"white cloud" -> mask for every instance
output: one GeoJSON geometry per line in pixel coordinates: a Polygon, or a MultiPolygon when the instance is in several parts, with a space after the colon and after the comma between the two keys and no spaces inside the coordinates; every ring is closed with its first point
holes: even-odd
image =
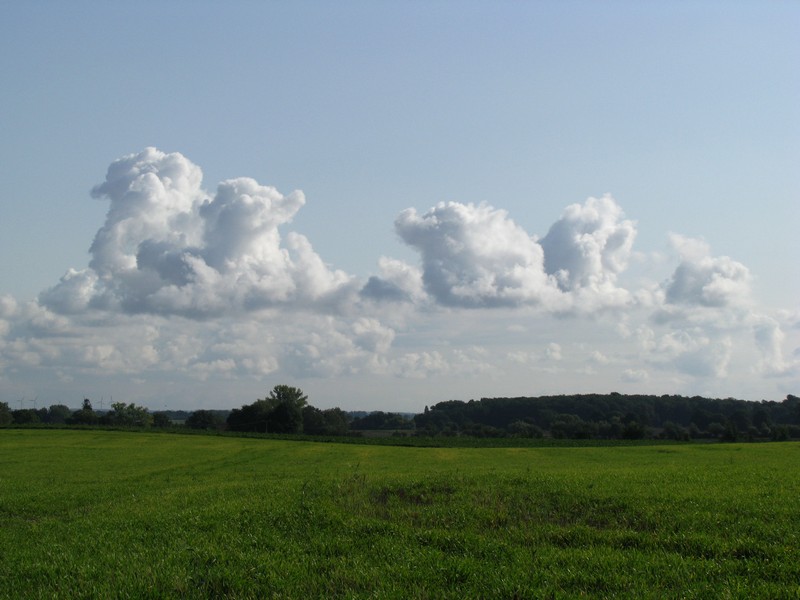
{"type": "MultiPolygon", "coordinates": [[[[110,200],[108,216],[94,238],[89,266],[71,269],[35,302],[20,304],[12,296],[0,296],[0,367],[4,380],[39,381],[53,375],[61,388],[98,378],[173,383],[177,387],[196,384],[201,393],[268,381],[367,380],[402,397],[404,389],[427,389],[427,397],[458,397],[457,389],[474,396],[530,393],[531,372],[536,372],[537,389],[557,392],[592,391],[624,381],[641,391],[673,392],[677,381],[688,389],[726,389],[735,396],[743,381],[762,395],[760,385],[767,377],[789,390],[800,373],[798,311],[758,312],[753,304],[749,269],[728,257],[714,257],[705,242],[672,234],[674,273],[662,256],[633,255],[636,228],[610,196],[569,206],[541,242],[516,224],[505,211],[483,204],[441,203],[420,216],[413,208],[399,214],[394,225],[402,240],[420,254],[420,266],[385,257],[378,258],[379,273],[363,282],[326,264],[303,235],[285,230],[306,201],[301,192],[284,195],[247,177],[223,181],[212,196],[202,190],[200,169],[182,156],[148,149],[114,162],[94,195],[110,200]],[[631,288],[626,265],[647,273],[639,289],[631,288]]],[[[205,406],[232,404],[224,395],[202,401],[205,406]]]]}
{"type": "Polygon", "coordinates": [[[369,318],[360,318],[353,323],[352,328],[356,345],[370,352],[380,353],[384,353],[388,351],[396,334],[392,329],[381,324],[378,320],[369,318]]]}
{"type": "Polygon", "coordinates": [[[625,219],[621,208],[611,196],[607,195],[599,199],[590,197],[583,205],[574,204],[567,207],[559,220],[553,224],[547,234],[540,242],[544,252],[546,273],[556,277],[559,285],[565,291],[587,288],[606,295],[614,289],[617,277],[627,266],[636,235],[635,223],[625,219]]]}
{"type": "Polygon", "coordinates": [[[753,333],[756,344],[761,354],[757,367],[758,371],[767,375],[780,376],[789,375],[800,371],[800,360],[789,361],[785,359],[783,350],[786,337],[777,320],[767,316],[754,314],[752,318],[753,324],[753,333]]]}
{"type": "Polygon", "coordinates": [[[506,356],[507,360],[520,364],[525,364],[534,360],[535,360],[535,354],[523,351],[511,351],[513,352],[508,352],[506,356]]]}
{"type": "MultiPolygon", "coordinates": [[[[631,293],[617,285],[617,277],[627,266],[636,232],[633,222],[624,219],[622,210],[609,195],[600,199],[590,198],[583,204],[570,205],[541,242],[513,222],[505,211],[485,204],[440,203],[421,216],[413,209],[404,210],[395,221],[396,230],[402,239],[421,254],[424,289],[439,303],[446,306],[474,308],[532,305],[557,313],[586,313],[610,307],[622,307],[631,301],[631,293]]],[[[381,280],[372,282],[376,288],[381,280]]]]}
{"type": "Polygon", "coordinates": [[[397,376],[407,378],[416,378],[420,379],[447,373],[450,369],[450,365],[439,351],[426,352],[415,352],[407,353],[398,358],[393,364],[393,370],[397,376]]]}
{"type": "Polygon", "coordinates": [[[547,347],[545,350],[545,355],[548,360],[558,361],[562,360],[562,348],[558,343],[552,342],[547,345],[547,347]]]}
{"type": "Polygon", "coordinates": [[[423,280],[426,290],[440,303],[447,306],[476,308],[527,304],[552,303],[560,295],[553,279],[544,272],[542,248],[537,242],[507,216],[507,211],[496,209],[486,204],[479,205],[451,202],[439,204],[421,216],[412,208],[403,211],[394,222],[397,232],[405,242],[420,252],[423,265],[423,280]]]}
{"type": "Polygon", "coordinates": [[[416,268],[398,260],[385,257],[381,257],[378,262],[379,268],[381,272],[380,276],[371,276],[360,293],[366,298],[377,300],[421,302],[425,297],[422,273],[416,268]]]}
{"type": "Polygon", "coordinates": [[[681,261],[669,280],[664,284],[665,297],[667,304],[714,307],[722,307],[745,304],[749,299],[751,276],[746,266],[726,256],[712,257],[708,246],[705,242],[675,234],[670,234],[670,242],[679,255],[681,261]]]}
{"type": "Polygon", "coordinates": [[[211,199],[201,187],[202,175],[200,168],[178,153],[166,154],[150,147],[139,154],[127,156],[111,164],[105,182],[93,189],[94,196],[108,198],[110,205],[105,224],[99,230],[90,249],[92,256],[88,270],[70,270],[57,285],[40,294],[40,303],[57,312],[69,315],[91,309],[121,310],[128,313],[176,314],[193,318],[203,318],[262,309],[269,306],[320,306],[331,310],[356,291],[351,276],[327,267],[304,236],[289,231],[284,244],[278,229],[289,222],[306,201],[301,191],[283,196],[275,188],[263,186],[248,177],[223,181],[211,199]]]}
{"type": "Polygon", "coordinates": [[[98,293],[97,285],[98,279],[96,272],[90,269],[85,269],[80,271],[70,268],[65,275],[61,277],[59,284],[41,293],[38,299],[41,303],[56,312],[64,314],[80,313],[86,310],[98,293]]]}
{"type": "Polygon", "coordinates": [[[727,368],[732,356],[733,344],[730,336],[726,335],[711,337],[713,333],[698,327],[682,329],[667,333],[659,337],[647,336],[642,338],[648,359],[651,363],[663,369],[674,370],[694,377],[723,378],[727,376],[727,368]]]}
{"type": "Polygon", "coordinates": [[[5,294],[0,296],[0,318],[7,318],[11,317],[15,315],[17,311],[18,305],[17,301],[11,295],[5,294]]]}
{"type": "Polygon", "coordinates": [[[649,374],[646,370],[642,369],[626,369],[622,371],[621,377],[622,381],[630,383],[641,383],[647,381],[649,378],[649,374]]]}

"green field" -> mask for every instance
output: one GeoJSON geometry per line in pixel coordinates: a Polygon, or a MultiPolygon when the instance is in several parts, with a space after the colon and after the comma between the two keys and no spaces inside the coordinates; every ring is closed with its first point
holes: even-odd
{"type": "Polygon", "coordinates": [[[416,448],[105,431],[0,430],[0,598],[195,598],[218,597],[243,598],[537,598],[589,596],[647,598],[800,598],[800,443],[560,448],[416,448]]]}

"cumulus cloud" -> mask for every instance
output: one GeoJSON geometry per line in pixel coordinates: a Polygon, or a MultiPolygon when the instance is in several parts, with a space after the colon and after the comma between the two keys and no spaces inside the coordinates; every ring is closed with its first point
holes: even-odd
{"type": "Polygon", "coordinates": [[[622,381],[629,383],[641,383],[647,381],[649,378],[649,374],[646,370],[642,369],[626,369],[622,371],[621,377],[622,381]]]}
{"type": "Polygon", "coordinates": [[[659,337],[649,327],[640,327],[640,332],[648,332],[648,336],[641,340],[651,354],[651,359],[664,368],[671,368],[694,377],[723,378],[729,374],[728,368],[735,354],[739,355],[741,367],[766,376],[783,376],[798,372],[798,364],[785,358],[784,347],[786,336],[777,319],[752,309],[751,276],[748,267],[727,256],[712,256],[709,245],[704,241],[672,233],[668,239],[680,262],[671,275],[652,296],[656,309],[649,320],[655,327],[666,325],[673,330],[659,337]]]}
{"type": "Polygon", "coordinates": [[[550,342],[544,346],[540,351],[533,351],[517,350],[506,353],[506,359],[514,363],[521,364],[531,364],[531,365],[557,362],[562,361],[564,357],[561,345],[555,342],[550,342]]]}
{"type": "Polygon", "coordinates": [[[617,276],[627,267],[636,234],[635,223],[624,218],[622,209],[611,196],[607,195],[599,199],[590,197],[584,204],[574,204],[567,207],[559,220],[553,224],[541,243],[544,252],[546,273],[555,277],[560,288],[566,291],[587,288],[597,291],[609,292],[614,288],[617,276]]]}
{"type": "MultiPolygon", "coordinates": [[[[421,216],[413,208],[402,212],[395,221],[395,229],[403,241],[418,251],[422,260],[422,280],[426,291],[439,303],[446,306],[476,308],[531,305],[555,312],[586,312],[611,306],[621,306],[630,301],[630,293],[617,285],[617,277],[627,266],[636,232],[633,222],[625,219],[621,208],[609,195],[600,199],[590,198],[583,204],[570,205],[541,241],[526,232],[509,217],[506,211],[484,204],[440,203],[421,216]]],[[[370,282],[375,293],[384,288],[387,294],[395,289],[384,279],[376,278],[370,282]]]]}
{"type": "Polygon", "coordinates": [[[5,295],[0,296],[0,318],[8,318],[13,316],[17,311],[18,304],[14,297],[7,294],[3,294],[5,295]]]}
{"type": "Polygon", "coordinates": [[[398,358],[393,365],[395,374],[400,377],[421,379],[436,375],[444,374],[450,370],[450,364],[439,351],[406,353],[398,358]]]}
{"type": "Polygon", "coordinates": [[[562,349],[560,344],[554,342],[550,342],[545,350],[545,355],[548,360],[558,361],[562,360],[562,349]]]}
{"type": "Polygon", "coordinates": [[[765,315],[752,314],[753,333],[756,344],[760,352],[760,359],[757,366],[758,371],[767,375],[776,376],[790,375],[800,371],[800,360],[787,360],[784,356],[783,348],[786,336],[777,320],[765,315]]]}
{"type": "Polygon", "coordinates": [[[364,282],[327,265],[304,236],[286,229],[306,201],[301,191],[285,195],[250,178],[226,179],[210,194],[202,188],[202,171],[184,156],[150,148],[115,161],[92,195],[109,203],[107,217],[92,241],[88,266],[70,269],[34,302],[24,303],[0,295],[0,369],[5,381],[26,372],[32,382],[48,372],[63,382],[117,374],[129,381],[236,381],[377,375],[397,377],[398,387],[433,377],[471,391],[501,374],[511,390],[534,371],[589,377],[584,383],[623,381],[650,388],[703,379],[703,391],[743,373],[780,378],[785,389],[799,371],[796,312],[758,314],[751,302],[749,269],[729,257],[713,256],[706,242],[672,234],[672,275],[666,261],[633,254],[636,226],[609,195],[567,207],[541,240],[515,223],[506,211],[484,204],[441,203],[421,214],[411,207],[396,216],[395,231],[420,257],[417,265],[386,257],[378,258],[378,272],[364,282]],[[630,261],[648,276],[635,290],[625,272],[630,261]]]}
{"type": "Polygon", "coordinates": [[[306,200],[299,190],[286,196],[247,177],[220,182],[213,199],[202,188],[202,170],[179,153],[166,154],[152,147],[139,153],[121,158],[110,165],[105,182],[93,188],[93,196],[111,201],[107,216],[90,247],[91,259],[88,269],[68,271],[58,284],[39,295],[42,305],[62,314],[80,313],[88,309],[118,309],[127,313],[173,314],[198,318],[281,305],[333,307],[355,291],[353,279],[342,271],[330,269],[314,251],[307,238],[291,231],[283,241],[278,228],[289,223],[306,200]]]}
{"type": "Polygon", "coordinates": [[[711,257],[708,243],[676,234],[670,234],[670,243],[680,257],[680,263],[664,286],[665,297],[667,304],[712,307],[723,307],[745,303],[749,299],[751,278],[749,270],[742,264],[726,256],[711,257]]]}
{"type": "Polygon", "coordinates": [[[698,378],[725,378],[728,373],[727,369],[732,355],[733,343],[730,335],[718,335],[714,332],[698,327],[687,329],[680,329],[658,336],[649,328],[640,328],[640,342],[646,353],[645,356],[650,363],[663,369],[672,370],[698,378]]]}
{"type": "Polygon", "coordinates": [[[371,352],[380,353],[384,353],[388,351],[395,336],[394,330],[381,324],[378,320],[371,318],[365,318],[361,317],[352,324],[353,338],[357,346],[371,352]]]}
{"type": "Polygon", "coordinates": [[[99,291],[97,287],[98,277],[95,271],[88,269],[78,270],[70,268],[57,285],[42,292],[39,296],[39,301],[45,306],[61,314],[71,314],[85,311],[97,296],[99,291]]]}
{"type": "Polygon", "coordinates": [[[361,291],[361,295],[366,298],[381,301],[408,302],[419,302],[424,300],[425,296],[422,274],[418,269],[401,261],[385,257],[380,257],[378,264],[381,272],[379,276],[371,276],[361,291]]]}
{"type": "Polygon", "coordinates": [[[542,249],[536,241],[510,219],[505,211],[483,204],[479,204],[441,203],[421,216],[412,208],[403,211],[395,221],[395,229],[403,241],[420,252],[423,266],[422,277],[425,288],[441,305],[460,307],[483,307],[512,306],[529,303],[535,304],[553,299],[558,293],[555,283],[544,271],[542,249]]]}

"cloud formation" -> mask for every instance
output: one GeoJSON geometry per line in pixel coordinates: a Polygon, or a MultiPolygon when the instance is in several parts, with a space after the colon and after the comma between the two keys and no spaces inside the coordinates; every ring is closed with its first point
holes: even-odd
{"type": "Polygon", "coordinates": [[[665,299],[668,304],[679,305],[693,305],[709,307],[724,307],[744,303],[749,299],[751,278],[749,270],[742,264],[726,256],[712,257],[708,243],[676,234],[670,234],[670,242],[682,260],[665,286],[665,299]]]}
{"type": "MultiPolygon", "coordinates": [[[[404,211],[395,220],[396,231],[404,242],[419,252],[422,263],[422,279],[424,288],[434,301],[444,306],[464,308],[478,308],[534,306],[557,313],[582,312],[623,305],[631,301],[631,293],[617,285],[617,277],[626,268],[636,234],[634,222],[625,219],[622,209],[609,195],[600,199],[590,198],[583,204],[575,204],[568,207],[542,240],[526,232],[509,217],[506,211],[484,204],[441,203],[420,216],[413,207],[404,211]]],[[[401,293],[389,280],[374,276],[367,286],[373,295],[401,297],[401,293]]]]}
{"type": "Polygon", "coordinates": [[[202,174],[199,168],[179,153],[166,154],[152,147],[141,152],[118,159],[109,167],[105,182],[93,188],[93,196],[111,201],[107,216],[89,249],[92,257],[87,270],[70,270],[57,285],[40,294],[42,304],[59,313],[72,314],[89,309],[121,310],[126,313],[174,314],[195,318],[206,318],[233,312],[244,312],[291,303],[295,306],[334,305],[354,290],[351,276],[327,267],[304,236],[290,231],[284,241],[278,229],[290,222],[306,200],[299,190],[286,196],[247,177],[220,182],[213,199],[201,188],[202,174]]]}
{"type": "Polygon", "coordinates": [[[611,196],[607,195],[599,199],[590,198],[583,204],[574,204],[567,207],[559,220],[553,224],[541,242],[544,253],[546,272],[555,278],[560,288],[566,291],[584,289],[590,289],[598,293],[613,293],[617,277],[627,266],[636,235],[635,223],[625,219],[621,208],[611,196]]]}
{"type": "MultiPolygon", "coordinates": [[[[210,194],[203,189],[201,169],[182,155],[149,148],[111,163],[105,181],[92,190],[94,197],[110,202],[108,212],[91,245],[88,266],[70,269],[34,302],[20,303],[10,296],[0,296],[0,378],[53,374],[62,385],[79,378],[116,375],[139,379],[183,377],[185,381],[257,381],[278,377],[290,379],[388,377],[407,386],[432,380],[465,387],[523,382],[506,393],[527,393],[531,372],[540,374],[536,384],[572,392],[582,376],[584,392],[596,390],[598,377],[623,390],[669,392],[694,389],[702,381],[702,392],[733,377],[767,378],[787,387],[800,372],[799,320],[795,312],[769,314],[756,310],[751,289],[754,280],[746,266],[729,257],[713,255],[708,243],[672,233],[673,264],[638,253],[639,268],[648,270],[648,287],[636,289],[626,271],[632,256],[637,226],[610,195],[568,206],[543,238],[522,229],[505,210],[486,204],[440,203],[424,212],[409,207],[395,218],[396,235],[420,256],[418,265],[380,256],[376,273],[363,281],[325,263],[305,237],[287,228],[306,200],[300,190],[285,195],[248,177],[225,180],[210,194]],[[566,390],[547,383],[566,378],[566,390]]],[[[479,393],[504,393],[494,387],[479,393]]]]}
{"type": "Polygon", "coordinates": [[[439,204],[421,216],[412,207],[404,211],[395,220],[396,231],[405,243],[417,250],[421,255],[423,270],[422,277],[426,291],[438,302],[446,306],[476,308],[552,302],[558,293],[555,283],[544,271],[544,256],[540,245],[520,227],[512,221],[504,210],[496,209],[486,204],[477,205],[450,202],[439,204]]]}

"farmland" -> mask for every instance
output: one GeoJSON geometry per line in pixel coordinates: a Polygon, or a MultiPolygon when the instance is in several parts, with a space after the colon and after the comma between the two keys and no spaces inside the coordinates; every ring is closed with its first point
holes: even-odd
{"type": "Polygon", "coordinates": [[[521,448],[427,448],[110,431],[42,430],[0,430],[0,597],[243,598],[284,597],[422,598],[599,596],[715,598],[800,597],[800,443],[521,448]]]}

